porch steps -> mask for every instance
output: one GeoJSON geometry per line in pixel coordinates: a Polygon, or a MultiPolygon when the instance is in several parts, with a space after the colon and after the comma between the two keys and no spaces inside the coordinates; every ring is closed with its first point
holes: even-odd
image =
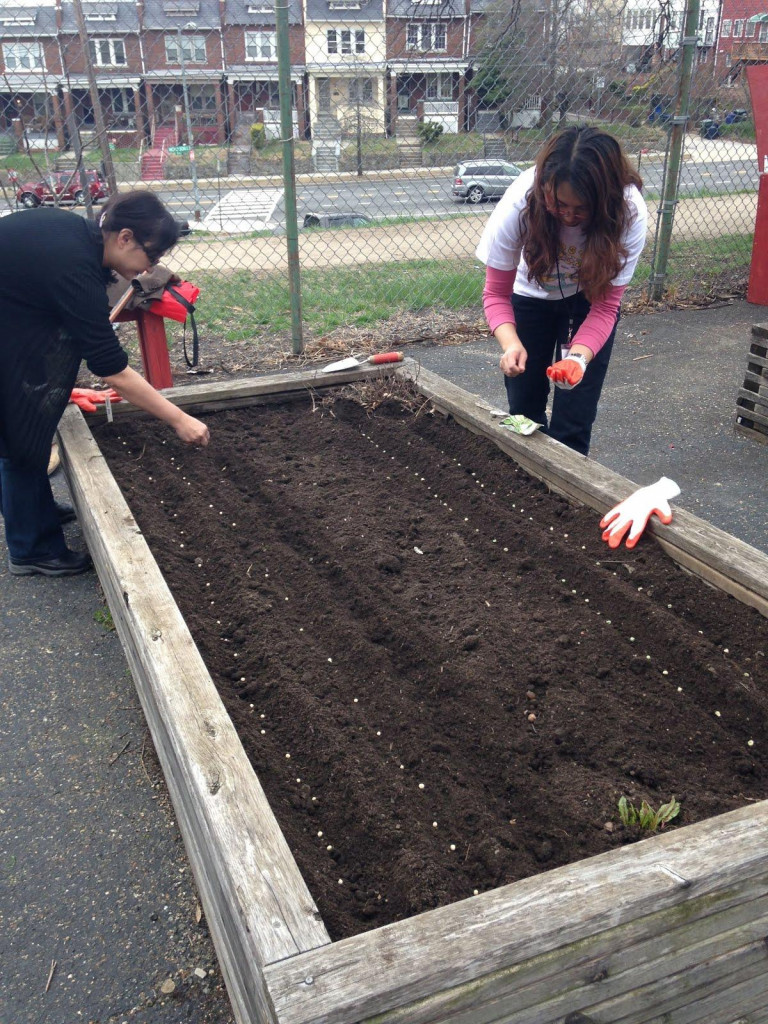
{"type": "Polygon", "coordinates": [[[164,180],[164,166],[167,155],[165,151],[160,149],[150,149],[143,154],[141,160],[141,180],[145,181],[160,180],[164,180]]]}
{"type": "Polygon", "coordinates": [[[405,115],[401,115],[397,117],[396,128],[396,142],[398,149],[400,168],[414,168],[423,166],[422,144],[418,134],[419,121],[417,117],[405,115]]]}

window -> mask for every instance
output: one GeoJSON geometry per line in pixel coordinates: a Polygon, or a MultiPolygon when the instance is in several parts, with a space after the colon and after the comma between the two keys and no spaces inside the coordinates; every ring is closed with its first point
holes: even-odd
{"type": "Polygon", "coordinates": [[[723,20],[722,25],[721,34],[723,38],[727,38],[731,36],[732,22],[733,21],[725,19],[727,20],[723,20]]]}
{"type": "Polygon", "coordinates": [[[408,23],[407,28],[406,44],[408,50],[435,51],[444,51],[446,47],[446,24],[437,22],[426,22],[422,23],[408,23]]]}
{"type": "Polygon", "coordinates": [[[453,76],[449,73],[426,74],[426,99],[434,99],[453,100],[453,76]]]}
{"type": "Polygon", "coordinates": [[[365,31],[361,29],[327,29],[327,53],[332,54],[361,54],[365,53],[365,31]]]}
{"type": "Polygon", "coordinates": [[[748,20],[747,19],[745,30],[745,38],[753,38],[755,34],[756,24],[748,20]]]}
{"type": "Polygon", "coordinates": [[[114,66],[123,66],[127,65],[124,43],[122,39],[90,39],[88,44],[92,63],[97,67],[114,66]]]}
{"type": "Polygon", "coordinates": [[[768,24],[762,22],[759,27],[759,33],[758,40],[762,43],[768,41],[768,24]]]}
{"type": "Polygon", "coordinates": [[[362,104],[369,105],[373,103],[373,82],[371,78],[355,78],[349,80],[348,96],[350,104],[362,104]]]}
{"type": "Polygon", "coordinates": [[[38,42],[4,42],[3,49],[6,69],[10,71],[35,70],[43,70],[43,61],[42,48],[38,42]]]}
{"type": "Polygon", "coordinates": [[[245,43],[246,61],[273,61],[277,59],[276,42],[276,31],[250,32],[246,31],[245,36],[245,43]]]}
{"type": "Polygon", "coordinates": [[[733,22],[733,38],[741,38],[743,35],[744,21],[740,19],[733,22]]]}
{"type": "Polygon", "coordinates": [[[192,87],[190,91],[190,109],[198,113],[215,113],[217,109],[217,101],[215,89],[214,85],[204,85],[206,86],[192,87]]]}
{"type": "Polygon", "coordinates": [[[166,60],[168,64],[181,64],[183,59],[184,63],[197,63],[202,64],[206,63],[205,35],[186,36],[168,35],[165,38],[166,60]]]}
{"type": "Polygon", "coordinates": [[[628,16],[629,24],[629,28],[634,31],[646,31],[654,28],[655,14],[654,9],[649,8],[647,9],[636,9],[629,12],[628,16]]]}

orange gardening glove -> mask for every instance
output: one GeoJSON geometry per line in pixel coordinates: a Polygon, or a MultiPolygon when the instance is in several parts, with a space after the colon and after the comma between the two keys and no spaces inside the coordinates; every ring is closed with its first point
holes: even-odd
{"type": "Polygon", "coordinates": [[[547,377],[554,382],[556,386],[562,389],[570,390],[580,383],[584,375],[587,365],[586,358],[580,354],[570,354],[546,369],[547,377]]]}
{"type": "Polygon", "coordinates": [[[92,413],[97,411],[97,404],[105,404],[108,396],[110,402],[118,402],[122,400],[120,395],[113,389],[101,390],[74,388],[71,393],[70,401],[77,405],[83,411],[92,413]]]}
{"type": "Polygon", "coordinates": [[[656,515],[663,524],[670,524],[673,516],[669,501],[681,493],[678,485],[671,479],[662,476],[655,484],[640,488],[606,514],[599,523],[603,530],[602,538],[613,549],[618,548],[626,535],[626,547],[630,549],[634,547],[642,534],[651,516],[656,515]]]}

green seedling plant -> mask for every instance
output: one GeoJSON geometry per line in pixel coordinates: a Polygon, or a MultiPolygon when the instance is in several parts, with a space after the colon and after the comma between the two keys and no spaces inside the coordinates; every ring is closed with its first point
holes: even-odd
{"type": "Polygon", "coordinates": [[[680,812],[680,805],[673,795],[668,803],[660,805],[657,812],[643,799],[639,809],[623,795],[619,800],[618,807],[621,822],[626,826],[636,825],[647,832],[654,832],[663,827],[677,816],[680,812]]]}
{"type": "Polygon", "coordinates": [[[95,622],[101,626],[106,632],[115,631],[115,625],[109,608],[105,606],[104,608],[101,608],[96,611],[93,616],[95,622]]]}

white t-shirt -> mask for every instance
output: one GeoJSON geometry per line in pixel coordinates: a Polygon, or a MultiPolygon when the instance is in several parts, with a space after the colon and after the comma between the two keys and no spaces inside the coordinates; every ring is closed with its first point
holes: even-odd
{"type": "MultiPolygon", "coordinates": [[[[509,186],[486,225],[476,251],[477,258],[487,265],[499,270],[517,270],[513,289],[515,294],[546,299],[560,299],[574,294],[578,289],[578,278],[586,237],[582,227],[561,225],[559,252],[557,266],[549,270],[541,286],[535,279],[529,277],[528,268],[522,251],[523,243],[520,227],[521,216],[525,208],[527,195],[534,183],[535,166],[525,171],[509,186]]],[[[636,186],[630,184],[625,191],[625,199],[633,214],[621,239],[629,254],[619,274],[610,283],[616,287],[630,283],[646,239],[648,216],[645,201],[636,186]]]]}

